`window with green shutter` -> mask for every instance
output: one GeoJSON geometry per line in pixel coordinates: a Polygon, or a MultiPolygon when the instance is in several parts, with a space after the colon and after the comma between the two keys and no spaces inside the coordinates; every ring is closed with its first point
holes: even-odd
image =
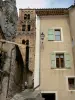
{"type": "Polygon", "coordinates": [[[57,41],[61,41],[61,29],[48,29],[48,40],[53,41],[53,40],[57,41]]]}
{"type": "Polygon", "coordinates": [[[54,40],[54,30],[52,29],[48,29],[48,40],[54,40]]]}
{"type": "Polygon", "coordinates": [[[65,57],[65,68],[69,68],[67,69],[71,68],[71,63],[70,54],[68,53],[64,53],[65,57]]]}
{"type": "Polygon", "coordinates": [[[51,68],[54,68],[52,69],[56,68],[63,69],[63,68],[67,68],[67,69],[71,68],[71,61],[69,53],[51,53],[51,68]]]}
{"type": "Polygon", "coordinates": [[[55,53],[51,53],[51,68],[54,68],[52,69],[56,68],[56,62],[55,53]]]}

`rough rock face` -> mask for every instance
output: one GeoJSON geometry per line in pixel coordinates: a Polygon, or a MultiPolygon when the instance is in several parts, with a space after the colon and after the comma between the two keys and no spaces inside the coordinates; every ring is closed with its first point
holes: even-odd
{"type": "Polygon", "coordinates": [[[11,40],[15,37],[16,33],[17,19],[18,21],[17,11],[16,4],[16,0],[6,0],[4,1],[0,0],[0,25],[4,34],[6,40],[11,40]]]}
{"type": "Polygon", "coordinates": [[[0,54],[2,54],[1,64],[2,63],[1,65],[0,63],[0,80],[1,78],[0,83],[0,100],[9,100],[17,93],[21,92],[22,90],[23,77],[23,73],[22,71],[24,67],[23,61],[22,58],[20,51],[21,50],[16,49],[19,48],[21,47],[19,47],[16,45],[12,43],[13,44],[5,42],[0,42],[0,54]],[[2,65],[2,70],[1,68],[2,65]],[[17,48],[15,47],[17,46],[17,48]]]}

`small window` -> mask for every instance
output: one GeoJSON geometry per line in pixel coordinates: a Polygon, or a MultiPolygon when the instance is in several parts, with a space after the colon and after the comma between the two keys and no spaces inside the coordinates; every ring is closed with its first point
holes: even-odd
{"type": "Polygon", "coordinates": [[[30,31],[30,25],[28,25],[28,31],[30,31]]]}
{"type": "Polygon", "coordinates": [[[28,19],[30,19],[30,14],[28,14],[28,19]]]}
{"type": "Polygon", "coordinates": [[[24,20],[29,19],[30,19],[30,14],[24,14],[24,20]]]}
{"type": "Polygon", "coordinates": [[[22,40],[22,44],[25,44],[25,40],[22,40]]]}
{"type": "Polygon", "coordinates": [[[64,64],[64,54],[56,54],[56,67],[59,68],[64,68],[65,67],[64,64]]]}
{"type": "Polygon", "coordinates": [[[27,14],[24,14],[24,20],[27,19],[27,14]]]}
{"type": "Polygon", "coordinates": [[[26,27],[26,25],[22,25],[22,31],[25,31],[26,27]]]}
{"type": "Polygon", "coordinates": [[[48,29],[48,40],[53,41],[61,41],[61,30],[59,29],[48,29]]]}
{"type": "Polygon", "coordinates": [[[69,90],[75,90],[75,77],[68,77],[68,82],[69,90]]]}
{"type": "Polygon", "coordinates": [[[61,39],[61,33],[60,29],[55,29],[54,31],[55,35],[55,39],[56,41],[60,41],[61,39]]]}
{"type": "Polygon", "coordinates": [[[26,45],[29,45],[29,40],[26,40],[26,45]]]}

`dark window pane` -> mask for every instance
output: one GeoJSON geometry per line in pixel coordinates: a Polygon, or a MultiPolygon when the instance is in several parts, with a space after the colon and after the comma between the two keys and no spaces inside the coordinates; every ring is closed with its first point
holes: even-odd
{"type": "Polygon", "coordinates": [[[27,19],[27,14],[24,14],[24,19],[27,19]]]}
{"type": "Polygon", "coordinates": [[[28,14],[28,19],[30,19],[30,14],[28,14]]]}
{"type": "Polygon", "coordinates": [[[30,31],[30,25],[28,25],[28,31],[30,31]]]}
{"type": "Polygon", "coordinates": [[[59,62],[59,58],[56,58],[56,67],[59,68],[60,67],[59,62]]]}
{"type": "Polygon", "coordinates": [[[74,90],[75,88],[75,78],[69,78],[68,80],[69,88],[70,90],[74,90]]]}
{"type": "Polygon", "coordinates": [[[64,54],[56,54],[56,67],[59,68],[64,68],[64,54]]]}
{"type": "Polygon", "coordinates": [[[22,25],[22,31],[25,31],[26,26],[24,25],[22,25]]]}
{"type": "Polygon", "coordinates": [[[65,59],[61,58],[61,68],[64,68],[64,60],[65,59]]]}
{"type": "Polygon", "coordinates": [[[22,40],[22,44],[25,44],[25,40],[22,40]]]}

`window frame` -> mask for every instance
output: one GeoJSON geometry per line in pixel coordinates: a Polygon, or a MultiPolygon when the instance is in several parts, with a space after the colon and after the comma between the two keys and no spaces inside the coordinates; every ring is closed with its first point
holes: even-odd
{"type": "Polygon", "coordinates": [[[61,41],[61,30],[60,29],[54,29],[54,41],[61,41]],[[55,32],[58,30],[60,31],[60,35],[56,35],[55,32]],[[56,40],[56,36],[60,36],[60,40],[56,40]]]}
{"type": "MultiPolygon", "coordinates": [[[[51,53],[50,54],[54,53],[52,54],[60,53],[64,53],[64,64],[66,64],[65,62],[65,54],[68,53],[70,57],[70,53],[66,51],[54,51],[51,53]]],[[[66,65],[65,66],[64,68],[56,68],[58,67],[54,68],[51,64],[51,69],[56,70],[70,70],[71,69],[71,65],[70,68],[66,67],[66,65]]],[[[52,64],[52,59],[51,62],[52,64]]],[[[71,60],[70,61],[71,63],[71,60]]],[[[56,61],[55,62],[56,64],[56,61]]]]}
{"type": "Polygon", "coordinates": [[[47,41],[59,42],[63,42],[64,40],[63,35],[63,31],[62,27],[53,27],[48,29],[59,30],[60,30],[61,34],[61,40],[59,41],[55,40],[55,32],[54,35],[54,40],[49,40],[47,41]]]}
{"type": "Polygon", "coordinates": [[[27,31],[30,32],[31,30],[31,25],[29,23],[27,26],[27,31]],[[29,29],[30,29],[30,30],[29,31],[29,29]]]}
{"type": "Polygon", "coordinates": [[[23,31],[26,31],[26,25],[24,24],[22,26],[22,32],[23,31]],[[23,26],[24,26],[24,27],[23,27],[23,26]],[[24,30],[23,29],[24,28],[24,30]]]}
{"type": "Polygon", "coordinates": [[[24,14],[24,20],[28,19],[27,18],[27,14],[24,14]]]}
{"type": "Polygon", "coordinates": [[[68,81],[69,78],[75,78],[75,76],[66,76],[66,80],[67,90],[71,92],[71,91],[75,92],[75,89],[72,90],[72,88],[70,91],[68,81]]]}
{"type": "Polygon", "coordinates": [[[58,69],[64,69],[65,67],[65,60],[64,53],[57,53],[55,54],[56,60],[56,68],[58,69]],[[64,61],[63,65],[64,65],[62,68],[61,64],[62,66],[61,61],[61,57],[60,56],[63,55],[63,59],[64,61]],[[56,56],[58,55],[60,57],[58,58],[59,60],[59,68],[57,66],[57,57],[56,56]]]}
{"type": "Polygon", "coordinates": [[[28,20],[30,20],[30,14],[28,14],[27,17],[28,20]]]}
{"type": "Polygon", "coordinates": [[[30,20],[30,14],[24,14],[24,20],[30,20]]]}

